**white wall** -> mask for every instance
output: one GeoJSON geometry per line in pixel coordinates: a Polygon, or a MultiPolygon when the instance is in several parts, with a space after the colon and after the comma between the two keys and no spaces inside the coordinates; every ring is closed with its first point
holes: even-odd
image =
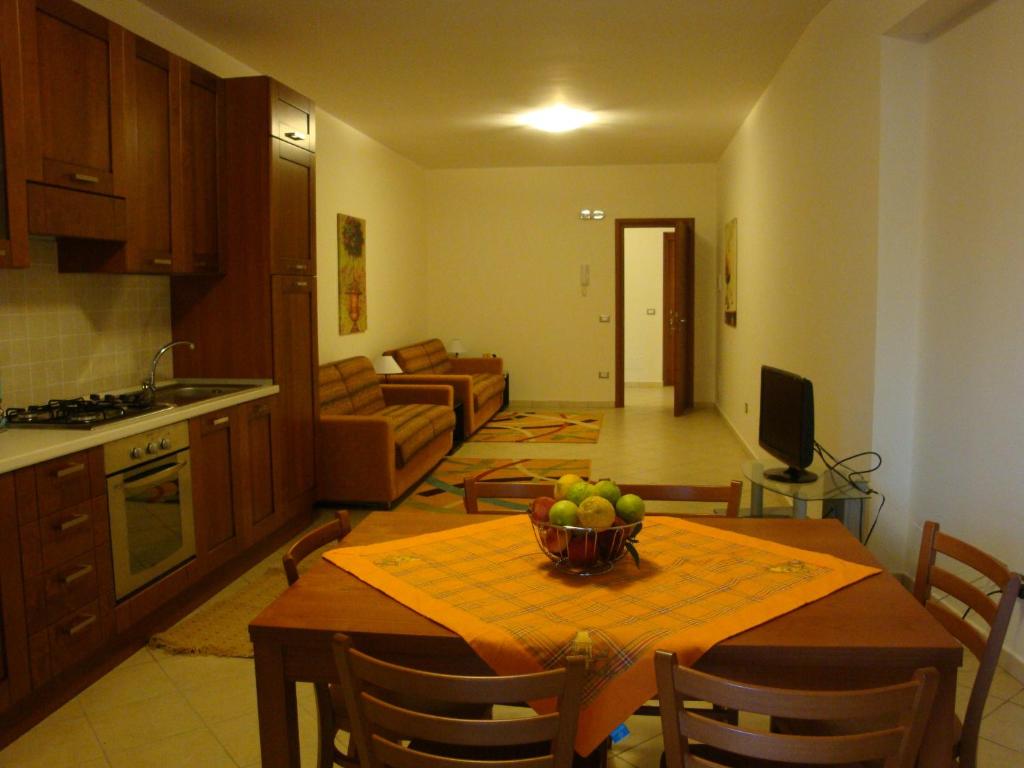
{"type": "Polygon", "coordinates": [[[715,173],[713,164],[692,165],[566,167],[428,171],[427,231],[429,323],[405,342],[436,335],[446,341],[458,336],[471,352],[493,351],[502,355],[509,370],[513,400],[613,403],[613,379],[598,379],[598,371],[614,371],[614,323],[599,323],[599,314],[614,315],[614,219],[620,218],[693,217],[696,221],[696,259],[695,400],[714,400],[715,226],[715,173]],[[579,266],[590,263],[591,281],[587,297],[580,296],[579,266]],[[580,221],[579,209],[603,208],[607,215],[603,221],[580,221]]]}
{"type": "Polygon", "coordinates": [[[625,383],[655,383],[660,385],[663,379],[663,325],[664,321],[663,268],[664,255],[663,234],[674,230],[657,228],[627,228],[624,232],[624,377],[625,383]],[[654,310],[653,314],[648,314],[648,310],[654,310]]]}
{"type": "MultiPolygon", "coordinates": [[[[1024,4],[1017,0],[999,0],[927,46],[927,86],[925,104],[927,138],[919,358],[911,509],[916,532],[925,519],[938,520],[945,531],[967,539],[1020,571],[1024,568],[1024,476],[1021,447],[1024,440],[1024,409],[1019,402],[1024,374],[1024,237],[1024,101],[1021,97],[1024,67],[1024,4]]],[[[1024,626],[1019,611],[1007,646],[1024,662],[1024,626]]]]}

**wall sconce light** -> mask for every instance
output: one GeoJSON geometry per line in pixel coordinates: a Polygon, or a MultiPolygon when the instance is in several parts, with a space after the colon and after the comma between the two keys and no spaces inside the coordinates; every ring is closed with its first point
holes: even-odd
{"type": "Polygon", "coordinates": [[[585,208],[581,209],[578,217],[583,220],[588,220],[592,218],[592,213],[590,209],[585,208]]]}
{"type": "Polygon", "coordinates": [[[579,218],[583,220],[601,220],[605,218],[605,212],[601,209],[592,209],[584,208],[580,210],[579,218]]]}

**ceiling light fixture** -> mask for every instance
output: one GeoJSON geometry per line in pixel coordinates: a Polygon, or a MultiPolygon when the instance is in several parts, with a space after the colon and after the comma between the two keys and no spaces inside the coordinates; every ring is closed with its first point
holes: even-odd
{"type": "Polygon", "coordinates": [[[526,113],[522,118],[522,124],[544,131],[554,133],[561,133],[574,130],[595,122],[595,116],[591,113],[560,104],[526,113]]]}

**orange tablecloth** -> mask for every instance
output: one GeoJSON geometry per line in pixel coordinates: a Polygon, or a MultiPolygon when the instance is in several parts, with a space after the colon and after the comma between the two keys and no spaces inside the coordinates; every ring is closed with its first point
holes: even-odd
{"type": "Polygon", "coordinates": [[[610,732],[657,692],[652,661],[656,649],[675,650],[683,664],[691,664],[716,643],[876,573],[878,569],[669,517],[647,517],[638,545],[641,561],[638,569],[626,555],[609,573],[584,578],[559,572],[539,550],[526,514],[370,546],[341,548],[325,553],[325,558],[414,610],[458,633],[497,674],[515,674],[559,666],[564,656],[581,651],[581,640],[589,640],[591,660],[584,691],[576,749],[588,755],[610,732]]]}

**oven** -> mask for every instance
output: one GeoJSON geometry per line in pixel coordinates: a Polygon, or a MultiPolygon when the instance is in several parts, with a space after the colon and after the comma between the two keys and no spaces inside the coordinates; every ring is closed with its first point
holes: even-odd
{"type": "Polygon", "coordinates": [[[104,454],[116,599],[120,600],[183,564],[195,556],[195,535],[187,422],[180,422],[162,428],[115,441],[104,446],[104,454]]]}

